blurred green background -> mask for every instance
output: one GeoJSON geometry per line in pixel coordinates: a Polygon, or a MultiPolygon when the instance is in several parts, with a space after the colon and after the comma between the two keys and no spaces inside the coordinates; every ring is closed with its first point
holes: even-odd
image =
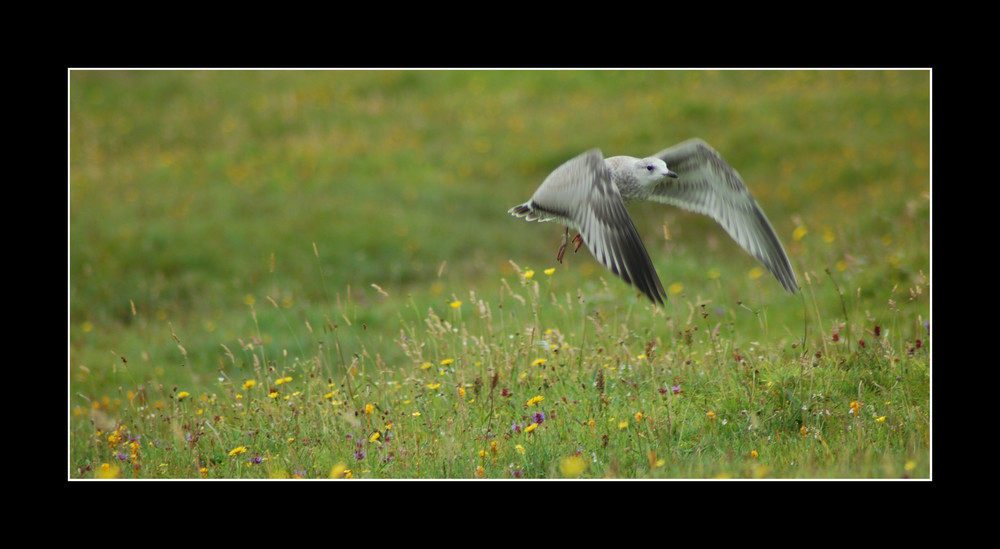
{"type": "MultiPolygon", "coordinates": [[[[929,271],[930,193],[930,72],[919,71],[74,71],[70,71],[69,288],[70,379],[75,393],[100,393],[121,382],[123,359],[134,376],[198,378],[215,372],[226,349],[252,337],[280,338],[277,348],[293,348],[309,335],[301,323],[337,319],[348,302],[352,316],[388,337],[398,333],[397,311],[409,300],[425,309],[476,292],[496,296],[500,278],[513,272],[507,260],[539,270],[553,266],[562,227],[527,223],[507,215],[507,208],[528,198],[551,169],[587,148],[600,147],[606,155],[649,155],[689,137],[703,137],[739,171],[781,236],[801,282],[825,279],[829,268],[843,289],[882,308],[894,285],[906,288],[929,271]],[[278,308],[283,326],[261,326],[249,309],[278,308]]],[[[685,291],[721,301],[753,298],[759,303],[790,303],[778,322],[801,325],[802,302],[786,294],[709,219],[655,204],[631,209],[665,287],[682,282],[685,291]]],[[[564,292],[600,285],[602,276],[629,298],[634,294],[582,251],[551,277],[552,291],[564,292]]],[[[824,306],[840,310],[835,292],[823,293],[824,306]]]]}

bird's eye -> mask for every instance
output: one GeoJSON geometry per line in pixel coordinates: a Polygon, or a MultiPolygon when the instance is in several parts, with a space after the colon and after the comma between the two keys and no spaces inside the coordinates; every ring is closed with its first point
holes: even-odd
{"type": "Polygon", "coordinates": [[[654,166],[652,165],[647,165],[647,170],[651,172],[654,170],[654,166]]]}

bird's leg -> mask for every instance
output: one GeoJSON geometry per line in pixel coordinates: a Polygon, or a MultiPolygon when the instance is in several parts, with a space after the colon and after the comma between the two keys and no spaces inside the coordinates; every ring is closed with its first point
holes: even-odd
{"type": "Polygon", "coordinates": [[[567,227],[561,244],[557,253],[557,261],[561,264],[563,260],[564,253],[567,246],[568,240],[568,227],[567,227]]]}
{"type": "Polygon", "coordinates": [[[572,239],[575,244],[574,254],[578,251],[580,247],[583,243],[582,238],[580,234],[578,234],[572,239]]]}

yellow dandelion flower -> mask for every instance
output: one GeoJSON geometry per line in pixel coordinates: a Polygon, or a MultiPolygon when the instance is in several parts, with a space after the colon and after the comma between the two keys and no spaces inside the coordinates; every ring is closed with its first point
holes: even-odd
{"type": "Polygon", "coordinates": [[[545,398],[541,395],[536,395],[538,396],[533,397],[527,401],[526,405],[529,407],[533,406],[541,401],[545,398]]]}
{"type": "Polygon", "coordinates": [[[548,268],[543,271],[545,274],[550,276],[555,273],[555,268],[548,268]]]}
{"type": "Polygon", "coordinates": [[[535,359],[532,363],[532,366],[535,366],[540,365],[546,363],[547,359],[543,358],[537,358],[539,359],[535,359]]]}
{"type": "Polygon", "coordinates": [[[676,282],[672,284],[668,287],[669,293],[674,295],[678,294],[683,291],[684,287],[681,282],[676,282]]]}
{"type": "Polygon", "coordinates": [[[367,415],[371,415],[374,411],[374,405],[371,403],[366,403],[365,408],[365,414],[367,415]]]}
{"type": "Polygon", "coordinates": [[[323,398],[326,399],[332,399],[335,393],[331,392],[323,395],[323,398]]]}
{"type": "Polygon", "coordinates": [[[623,430],[627,428],[629,424],[626,420],[623,420],[618,423],[618,429],[623,430]]]}
{"type": "Polygon", "coordinates": [[[270,392],[268,396],[273,399],[276,399],[279,395],[279,393],[275,391],[274,392],[270,392]]]}
{"type": "Polygon", "coordinates": [[[430,362],[424,362],[420,367],[420,369],[425,370],[429,369],[432,365],[430,362]]]}
{"type": "Polygon", "coordinates": [[[450,305],[451,307],[456,309],[461,307],[462,303],[462,301],[457,300],[450,303],[450,305]]]}
{"type": "Polygon", "coordinates": [[[498,453],[498,442],[495,440],[490,442],[490,452],[494,454],[498,453]]]}
{"type": "Polygon", "coordinates": [[[534,275],[534,271],[530,269],[524,273],[525,278],[528,279],[532,278],[534,275]]]}
{"type": "Polygon", "coordinates": [[[759,456],[758,452],[756,450],[752,450],[750,455],[751,455],[752,458],[755,459],[759,456]]]}
{"type": "Polygon", "coordinates": [[[515,450],[520,454],[525,454],[526,452],[525,448],[520,444],[515,445],[515,450]]]}
{"type": "Polygon", "coordinates": [[[442,365],[448,365],[454,362],[454,359],[450,358],[448,358],[443,360],[439,363],[442,365]]]}
{"type": "Polygon", "coordinates": [[[904,469],[909,472],[909,471],[913,471],[916,467],[916,462],[912,460],[908,460],[904,465],[904,469]]]}
{"type": "Polygon", "coordinates": [[[333,466],[330,472],[329,478],[334,479],[345,478],[345,473],[348,471],[344,463],[340,462],[333,466]]]}
{"type": "Polygon", "coordinates": [[[561,474],[565,477],[579,477],[585,470],[587,465],[585,460],[579,455],[564,457],[560,462],[559,466],[561,474]]]}
{"type": "Polygon", "coordinates": [[[245,382],[242,387],[245,391],[255,386],[256,382],[256,381],[251,379],[246,381],[245,382]]]}
{"type": "Polygon", "coordinates": [[[247,451],[247,448],[244,446],[238,446],[229,452],[229,456],[235,456],[243,453],[247,451]]]}
{"type": "Polygon", "coordinates": [[[182,400],[190,396],[190,393],[185,391],[181,391],[177,396],[178,400],[182,400]]]}
{"type": "Polygon", "coordinates": [[[435,383],[431,384],[428,384],[426,387],[431,390],[435,390],[439,388],[440,387],[440,383],[435,383]]]}
{"type": "Polygon", "coordinates": [[[381,434],[379,431],[375,431],[375,432],[371,434],[368,440],[370,442],[374,442],[378,440],[381,436],[381,434]]]}
{"type": "Polygon", "coordinates": [[[411,415],[413,417],[418,417],[422,414],[418,411],[414,411],[411,415]]]}
{"type": "Polygon", "coordinates": [[[635,417],[635,421],[640,424],[643,418],[643,414],[641,412],[637,412],[634,417],[635,417]]]}
{"type": "Polygon", "coordinates": [[[485,458],[488,454],[486,450],[482,450],[482,449],[478,451],[478,456],[481,458],[485,458]]]}
{"type": "Polygon", "coordinates": [[[886,417],[887,416],[881,416],[876,418],[876,422],[877,422],[881,423],[885,421],[886,417]]]}
{"type": "Polygon", "coordinates": [[[803,224],[794,229],[793,234],[793,239],[797,241],[802,239],[808,232],[807,228],[803,224]]]}
{"type": "Polygon", "coordinates": [[[647,358],[647,355],[645,354],[640,354],[636,356],[636,359],[641,360],[643,360],[647,358]]]}
{"type": "Polygon", "coordinates": [[[534,431],[537,428],[538,424],[536,423],[532,423],[524,429],[525,434],[526,433],[530,433],[534,431]]]}
{"type": "Polygon", "coordinates": [[[857,401],[853,401],[849,404],[850,409],[849,413],[853,414],[856,416],[858,415],[860,407],[859,403],[857,401]]]}
{"type": "Polygon", "coordinates": [[[593,428],[595,427],[596,423],[597,422],[593,419],[590,419],[587,423],[588,427],[593,428]]]}
{"type": "Polygon", "coordinates": [[[108,463],[102,463],[101,467],[97,470],[95,476],[100,479],[111,479],[120,478],[120,470],[117,465],[113,466],[108,463]]]}
{"type": "Polygon", "coordinates": [[[485,474],[485,470],[483,466],[479,465],[481,466],[477,466],[475,474],[477,479],[478,478],[484,478],[485,474]]]}
{"type": "Polygon", "coordinates": [[[808,432],[806,426],[804,425],[803,424],[800,428],[800,433],[803,437],[807,436],[808,432]]]}
{"type": "Polygon", "coordinates": [[[716,417],[713,411],[708,411],[707,414],[708,419],[714,421],[715,417],[716,417]]]}
{"type": "Polygon", "coordinates": [[[749,278],[756,280],[765,274],[763,268],[755,267],[750,270],[748,274],[749,278]]]}

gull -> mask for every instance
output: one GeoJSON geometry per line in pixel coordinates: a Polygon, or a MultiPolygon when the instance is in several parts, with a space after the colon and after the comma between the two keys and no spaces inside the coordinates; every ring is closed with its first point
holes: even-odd
{"type": "Polygon", "coordinates": [[[570,228],[579,234],[573,239],[576,251],[584,243],[595,258],[627,283],[633,285],[655,303],[663,304],[666,296],[650,257],[626,208],[626,202],[649,201],[667,204],[711,217],[746,251],[768,268],[786,290],[794,294],[799,286],[786,253],[772,226],[737,172],[705,141],[694,137],[649,157],[616,156],[605,158],[599,149],[592,149],[562,164],[546,178],[528,201],[510,208],[507,213],[525,220],[543,222],[556,221],[566,226],[566,234],[556,258],[562,262],[570,228]]]}

